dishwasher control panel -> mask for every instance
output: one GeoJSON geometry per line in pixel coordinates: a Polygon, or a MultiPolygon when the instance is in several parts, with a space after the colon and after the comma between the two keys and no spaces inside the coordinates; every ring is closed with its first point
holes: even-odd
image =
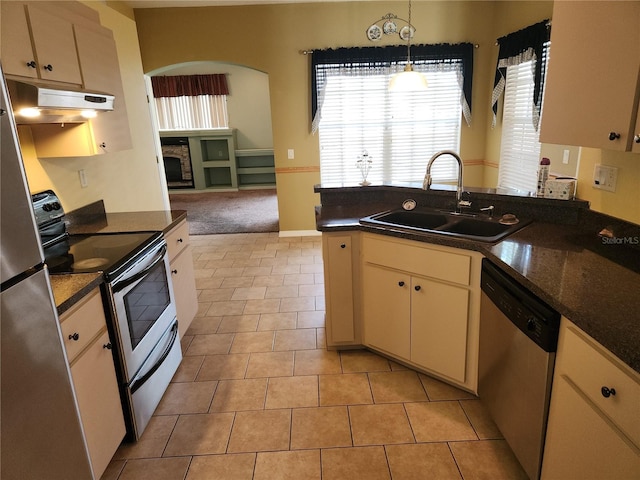
{"type": "Polygon", "coordinates": [[[515,326],[547,352],[555,352],[557,348],[557,343],[560,320],[560,314],[532,293],[524,288],[516,281],[503,272],[488,260],[483,258],[481,282],[481,289],[515,326]]]}

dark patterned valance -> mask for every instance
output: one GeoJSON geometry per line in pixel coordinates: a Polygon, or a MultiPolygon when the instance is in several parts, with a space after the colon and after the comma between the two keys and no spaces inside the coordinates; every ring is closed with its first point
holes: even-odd
{"type": "Polygon", "coordinates": [[[545,45],[550,39],[550,24],[548,19],[509,34],[498,39],[499,51],[492,98],[493,121],[492,126],[496,126],[497,102],[504,90],[506,82],[507,66],[516,65],[531,60],[535,60],[534,79],[534,113],[533,124],[537,131],[541,111],[543,92],[544,66],[543,55],[545,45]]]}
{"type": "Polygon", "coordinates": [[[155,76],[151,78],[154,97],[168,97],[187,96],[210,95],[228,95],[229,91],[226,76],[226,74],[203,74],[200,75],[155,76]]]}
{"type": "MultiPolygon", "coordinates": [[[[347,74],[350,69],[368,69],[379,72],[393,73],[398,71],[398,66],[405,64],[407,60],[407,46],[388,46],[384,47],[348,47],[315,51],[312,55],[311,76],[311,109],[313,130],[317,129],[318,113],[322,104],[322,91],[326,82],[327,72],[337,67],[341,69],[341,74],[347,74]]],[[[452,44],[411,45],[411,60],[414,70],[421,72],[434,65],[457,64],[461,65],[462,108],[467,124],[471,119],[473,64],[474,45],[470,43],[452,44]]]]}

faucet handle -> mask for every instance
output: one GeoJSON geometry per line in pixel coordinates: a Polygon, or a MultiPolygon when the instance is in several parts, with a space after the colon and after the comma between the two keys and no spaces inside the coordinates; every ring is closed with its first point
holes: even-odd
{"type": "Polygon", "coordinates": [[[472,203],[471,198],[471,193],[467,191],[462,191],[460,194],[460,198],[458,202],[458,208],[463,208],[461,207],[467,208],[471,207],[472,203]],[[466,195],[466,201],[464,198],[466,195]]]}

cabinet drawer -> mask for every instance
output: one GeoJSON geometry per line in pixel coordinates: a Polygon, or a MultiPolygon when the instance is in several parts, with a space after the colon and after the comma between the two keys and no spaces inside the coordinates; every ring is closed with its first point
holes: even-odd
{"type": "Polygon", "coordinates": [[[167,243],[169,260],[172,261],[189,243],[189,226],[187,221],[183,221],[171,231],[164,235],[167,243]]]}
{"type": "Polygon", "coordinates": [[[85,349],[90,342],[106,325],[105,317],[100,292],[97,288],[60,317],[61,325],[61,329],[69,363],[72,363],[78,354],[85,349]]]}
{"type": "Polygon", "coordinates": [[[470,285],[470,277],[471,257],[463,253],[458,253],[427,247],[417,242],[407,243],[382,239],[371,236],[363,236],[363,258],[365,262],[388,267],[463,285],[470,285]]]}
{"type": "Polygon", "coordinates": [[[623,366],[619,365],[619,361],[606,352],[604,348],[574,327],[569,327],[566,331],[558,350],[570,353],[563,356],[560,362],[560,373],[565,375],[569,379],[623,432],[640,448],[640,381],[634,373],[625,371],[623,366]],[[615,389],[616,394],[605,397],[602,392],[603,387],[615,389]]]}

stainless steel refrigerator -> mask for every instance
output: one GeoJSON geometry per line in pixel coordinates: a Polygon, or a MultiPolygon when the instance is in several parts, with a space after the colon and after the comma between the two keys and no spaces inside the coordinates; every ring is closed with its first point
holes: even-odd
{"type": "Polygon", "coordinates": [[[0,65],[1,95],[0,106],[1,137],[0,176],[1,180],[0,267],[0,337],[1,386],[0,401],[0,477],[4,480],[45,479],[84,480],[93,478],[88,454],[55,306],[38,234],[22,161],[15,124],[0,65]]]}

